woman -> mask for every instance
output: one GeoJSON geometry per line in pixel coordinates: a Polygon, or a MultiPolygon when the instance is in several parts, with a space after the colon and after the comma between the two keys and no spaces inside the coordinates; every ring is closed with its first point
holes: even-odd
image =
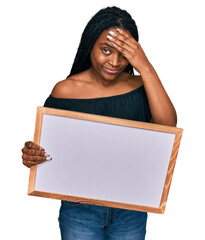
{"type": "MultiPolygon", "coordinates": [[[[176,126],[176,112],[153,67],[147,58],[142,48],[138,42],[138,32],[135,22],[127,12],[116,7],[109,7],[99,11],[88,23],[82,35],[81,41],[69,76],[63,81],[56,84],[51,94],[47,99],[43,106],[108,116],[167,125],[176,126]],[[133,68],[140,74],[135,77],[133,68]]],[[[62,239],[90,239],[107,239],[140,240],[145,238],[146,229],[147,213],[85,204],[62,201],[59,219],[62,239]]],[[[44,149],[30,141],[25,143],[23,150],[23,164],[29,167],[42,163],[49,159],[44,149]]]]}

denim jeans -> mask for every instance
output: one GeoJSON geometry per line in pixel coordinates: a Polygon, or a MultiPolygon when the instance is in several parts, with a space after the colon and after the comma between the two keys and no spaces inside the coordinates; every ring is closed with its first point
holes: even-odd
{"type": "Polygon", "coordinates": [[[62,240],[144,240],[145,238],[147,217],[147,213],[145,212],[134,211],[108,207],[79,203],[70,202],[66,201],[62,201],[62,204],[60,209],[59,222],[61,233],[62,240]]]}

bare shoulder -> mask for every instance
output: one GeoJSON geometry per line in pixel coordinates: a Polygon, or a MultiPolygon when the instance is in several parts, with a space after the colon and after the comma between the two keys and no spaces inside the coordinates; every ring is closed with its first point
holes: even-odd
{"type": "Polygon", "coordinates": [[[55,85],[53,89],[51,94],[53,97],[60,98],[65,98],[69,96],[69,92],[72,92],[72,89],[74,85],[74,82],[72,78],[67,78],[67,79],[60,81],[55,85]]]}
{"type": "Polygon", "coordinates": [[[85,85],[86,81],[84,80],[85,72],[81,72],[83,73],[80,73],[73,75],[70,77],[57,83],[54,87],[51,94],[53,97],[60,98],[69,98],[74,96],[79,93],[80,89],[85,85]]]}

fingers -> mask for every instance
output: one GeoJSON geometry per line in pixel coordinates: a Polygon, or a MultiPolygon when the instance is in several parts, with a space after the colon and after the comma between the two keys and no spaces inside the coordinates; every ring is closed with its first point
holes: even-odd
{"type": "Polygon", "coordinates": [[[132,50],[132,47],[130,45],[129,46],[127,42],[119,40],[119,38],[112,36],[108,35],[107,37],[110,41],[113,46],[118,50],[120,49],[120,53],[121,51],[122,53],[126,51],[129,52],[133,51],[132,50]]]}
{"type": "Polygon", "coordinates": [[[29,155],[25,153],[22,154],[23,163],[25,166],[30,167],[35,165],[40,164],[46,161],[46,159],[47,161],[46,156],[42,155],[44,156],[35,156],[29,155]]]}
{"type": "Polygon", "coordinates": [[[130,33],[127,32],[122,30],[123,29],[117,29],[118,35],[117,33],[116,38],[123,42],[123,41],[127,43],[131,48],[131,52],[130,50],[131,53],[134,49],[134,52],[137,48],[138,49],[142,50],[140,43],[135,40],[130,33]]]}
{"type": "Polygon", "coordinates": [[[133,48],[135,45],[136,47],[137,42],[132,36],[131,34],[127,32],[120,29],[117,29],[117,33],[116,37],[119,41],[124,42],[128,45],[133,48]]]}
{"type": "Polygon", "coordinates": [[[26,147],[25,146],[22,150],[22,152],[28,155],[37,156],[44,156],[45,155],[45,151],[43,150],[30,149],[26,147]]]}
{"type": "Polygon", "coordinates": [[[45,152],[45,149],[44,149],[38,145],[33,142],[29,141],[27,143],[26,141],[24,148],[22,150],[23,155],[22,153],[23,164],[28,167],[31,167],[35,165],[40,164],[46,161],[47,160],[51,160],[50,155],[45,152]]]}
{"type": "Polygon", "coordinates": [[[115,29],[117,30],[113,30],[109,31],[109,35],[107,37],[110,41],[115,43],[117,45],[122,48],[124,48],[129,52],[131,52],[134,47],[135,49],[137,42],[134,38],[133,38],[131,34],[127,32],[120,29],[115,29]]]}
{"type": "Polygon", "coordinates": [[[45,149],[44,149],[35,143],[31,141],[29,141],[25,143],[25,146],[30,149],[42,150],[45,151],[45,149]]]}
{"type": "Polygon", "coordinates": [[[42,161],[46,161],[46,156],[33,156],[23,153],[22,158],[24,160],[32,161],[37,163],[42,161]]]}
{"type": "Polygon", "coordinates": [[[121,52],[124,57],[130,62],[134,57],[138,49],[138,42],[132,37],[130,33],[127,32],[120,29],[116,29],[118,30],[113,30],[109,31],[109,35],[107,35],[107,37],[110,41],[113,46],[120,52],[121,52]]]}
{"type": "Polygon", "coordinates": [[[29,167],[29,168],[38,164],[40,164],[46,161],[40,161],[37,163],[32,161],[24,160],[23,159],[23,164],[28,167],[29,167]]]}
{"type": "Polygon", "coordinates": [[[116,48],[114,49],[117,49],[121,54],[122,52],[122,55],[126,58],[127,58],[128,61],[130,53],[127,49],[126,49],[121,46],[120,46],[113,42],[110,43],[116,48]]]}

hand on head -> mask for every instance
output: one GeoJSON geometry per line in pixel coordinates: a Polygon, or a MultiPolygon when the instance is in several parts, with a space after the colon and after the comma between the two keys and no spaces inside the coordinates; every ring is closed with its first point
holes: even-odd
{"type": "Polygon", "coordinates": [[[141,46],[132,36],[128,30],[118,28],[116,29],[112,29],[110,30],[108,36],[107,34],[107,38],[115,49],[122,53],[123,55],[135,69],[137,71],[140,73],[143,69],[147,69],[151,67],[150,65],[151,65],[146,56],[141,46]]]}

